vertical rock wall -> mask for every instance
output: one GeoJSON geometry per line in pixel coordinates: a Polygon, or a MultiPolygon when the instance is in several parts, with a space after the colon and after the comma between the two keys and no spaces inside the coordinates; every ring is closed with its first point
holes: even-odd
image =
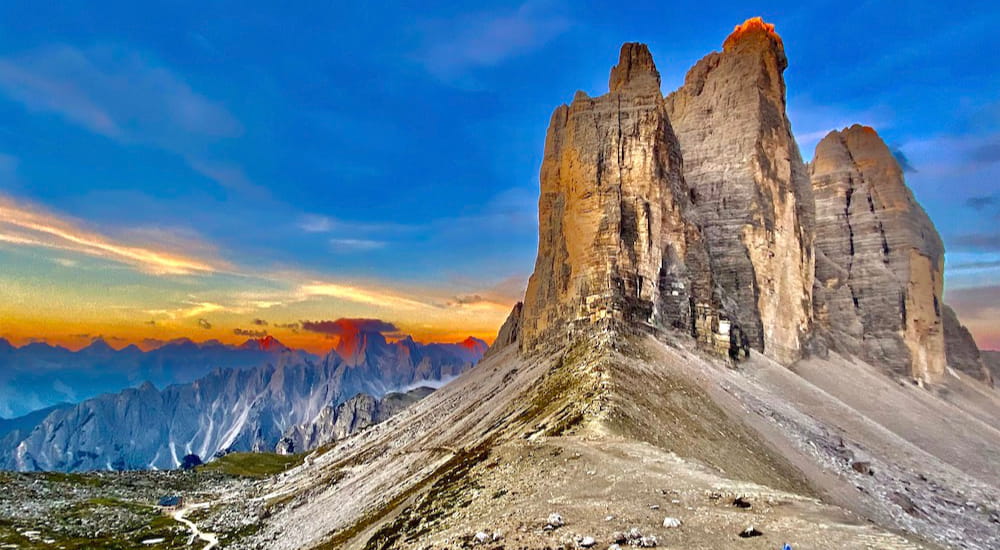
{"type": "Polygon", "coordinates": [[[811,177],[816,203],[816,275],[815,308],[819,329],[832,349],[857,355],[896,374],[929,381],[943,374],[946,362],[942,321],[943,245],[933,225],[904,182],[902,172],[892,153],[872,128],[856,125],[839,132],[832,132],[818,144],[811,168],[811,177]]]}
{"type": "Polygon", "coordinates": [[[689,190],[683,180],[680,150],[669,122],[660,89],[660,78],[647,47],[630,42],[622,47],[619,63],[611,72],[608,94],[593,99],[579,91],[570,106],[556,108],[548,131],[541,174],[541,196],[539,202],[540,240],[535,270],[528,284],[520,327],[521,348],[531,348],[547,336],[570,336],[580,325],[603,324],[611,326],[645,323],[694,331],[693,307],[699,303],[713,303],[712,283],[707,254],[696,226],[688,218],[689,190]]]}
{"type": "Polygon", "coordinates": [[[813,273],[813,205],[808,177],[785,113],[785,86],[782,74],[787,65],[782,43],[772,26],[754,18],[739,26],[725,42],[723,50],[706,56],[690,70],[682,87],[667,98],[669,117],[680,144],[684,161],[684,178],[692,189],[695,214],[708,245],[714,277],[723,290],[730,310],[755,348],[786,364],[800,357],[811,325],[813,273]]]}

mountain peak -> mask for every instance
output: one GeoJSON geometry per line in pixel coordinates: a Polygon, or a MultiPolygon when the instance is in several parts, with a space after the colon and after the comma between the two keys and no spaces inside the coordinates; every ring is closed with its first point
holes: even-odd
{"type": "Polygon", "coordinates": [[[473,351],[481,354],[488,348],[488,344],[484,341],[480,339],[470,336],[464,340],[459,343],[459,347],[460,346],[470,351],[473,351]]]}
{"type": "Polygon", "coordinates": [[[660,87],[660,75],[656,67],[651,54],[645,44],[634,42],[629,42],[622,45],[618,64],[612,68],[609,80],[609,91],[616,92],[632,86],[653,87],[658,91],[660,87]]]}
{"type": "Polygon", "coordinates": [[[810,168],[811,182],[816,203],[816,233],[817,261],[816,309],[821,312],[818,329],[825,334],[830,349],[859,356],[873,364],[882,366],[892,374],[927,381],[938,379],[944,374],[947,363],[942,308],[944,249],[937,230],[906,184],[902,170],[891,151],[873,128],[857,124],[839,131],[830,132],[817,146],[810,168]]]}
{"type": "Polygon", "coordinates": [[[198,347],[196,343],[190,339],[186,337],[181,337],[170,340],[160,347],[178,347],[182,346],[191,347],[198,347]]]}
{"type": "Polygon", "coordinates": [[[775,25],[766,22],[760,17],[754,17],[748,19],[741,24],[735,26],[733,31],[726,39],[723,44],[724,51],[728,52],[734,50],[742,44],[763,40],[773,47],[783,48],[782,40],[775,30],[775,25]]]}
{"type": "Polygon", "coordinates": [[[80,351],[97,352],[110,352],[117,351],[102,337],[97,337],[90,341],[92,342],[80,351]]]}
{"type": "Polygon", "coordinates": [[[288,348],[271,335],[267,335],[257,338],[250,338],[245,343],[240,346],[243,349],[253,349],[261,351],[280,351],[288,348]]]}
{"type": "Polygon", "coordinates": [[[365,363],[372,354],[376,354],[386,347],[387,342],[383,334],[377,331],[353,330],[338,336],[334,350],[349,366],[357,366],[365,363]]]}
{"type": "Polygon", "coordinates": [[[682,175],[681,150],[673,132],[660,89],[659,75],[646,45],[628,42],[622,46],[619,63],[611,72],[609,93],[556,109],[548,130],[540,175],[539,244],[535,267],[528,284],[520,318],[507,327],[501,348],[517,326],[519,348],[529,350],[594,331],[609,344],[617,332],[631,332],[642,326],[693,327],[694,305],[715,309],[706,250],[694,221],[688,216],[690,191],[682,175]]]}

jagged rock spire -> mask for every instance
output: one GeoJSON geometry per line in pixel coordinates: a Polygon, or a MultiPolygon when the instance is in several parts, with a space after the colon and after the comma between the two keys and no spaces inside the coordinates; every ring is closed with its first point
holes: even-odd
{"type": "Polygon", "coordinates": [[[658,92],[660,88],[660,74],[656,68],[651,54],[645,44],[630,42],[622,45],[618,64],[612,68],[609,80],[609,92],[618,92],[626,88],[635,88],[654,89],[658,92]]]}
{"type": "Polygon", "coordinates": [[[670,120],[681,146],[684,162],[684,177],[693,192],[694,211],[708,245],[714,278],[722,288],[729,308],[749,338],[753,347],[786,364],[800,357],[811,329],[813,272],[812,240],[813,208],[810,184],[785,112],[785,86],[782,73],[787,64],[781,40],[770,25],[753,18],[737,28],[725,42],[723,51],[707,55],[688,72],[684,85],[666,99],[670,120]]]}
{"type": "MultiPolygon", "coordinates": [[[[684,329],[719,351],[752,346],[782,363],[791,364],[811,349],[829,349],[860,356],[895,373],[931,381],[943,372],[946,362],[941,300],[943,248],[934,227],[906,187],[897,161],[872,128],[856,126],[831,134],[819,144],[810,174],[802,161],[786,115],[784,71],[787,64],[782,41],[772,26],[757,17],[737,26],[720,51],[706,56],[688,72],[684,86],[664,99],[659,93],[660,77],[647,47],[626,42],[609,77],[609,93],[594,99],[579,91],[570,105],[557,108],[550,122],[541,174],[539,253],[523,306],[507,324],[516,328],[521,349],[533,349],[553,334],[563,342],[584,326],[606,327],[611,335],[643,325],[684,329]],[[722,335],[722,326],[737,329],[722,335]]],[[[972,374],[981,373],[959,325],[948,327],[955,365],[972,374]]],[[[515,340],[507,334],[500,345],[515,340]]]]}
{"type": "Polygon", "coordinates": [[[579,92],[571,105],[557,108],[550,121],[540,178],[541,192],[539,203],[539,250],[534,273],[529,282],[520,323],[520,348],[534,349],[551,335],[564,339],[584,327],[629,328],[644,324],[675,326],[689,331],[694,324],[692,303],[711,303],[713,298],[707,254],[696,226],[687,217],[689,191],[682,177],[680,151],[669,122],[659,87],[659,75],[645,45],[631,43],[623,45],[618,65],[611,72],[609,93],[593,99],[579,92]]]}

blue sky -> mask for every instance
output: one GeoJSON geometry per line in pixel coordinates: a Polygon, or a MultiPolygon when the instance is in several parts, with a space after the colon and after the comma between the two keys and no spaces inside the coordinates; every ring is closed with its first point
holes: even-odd
{"type": "MultiPolygon", "coordinates": [[[[680,84],[689,66],[720,45],[733,26],[756,14],[776,24],[787,48],[789,114],[806,161],[823,133],[857,122],[872,125],[909,160],[908,181],[944,236],[949,253],[949,290],[981,339],[1000,346],[986,330],[1000,312],[1000,58],[992,53],[1000,11],[993,3],[910,3],[904,10],[879,2],[698,3],[635,2],[597,4],[531,0],[522,2],[333,5],[329,3],[193,2],[61,2],[58,9],[27,2],[5,2],[0,8],[0,185],[0,198],[119,246],[181,254],[211,265],[211,275],[107,268],[106,263],[135,267],[140,260],[102,246],[86,251],[13,242],[0,243],[0,262],[13,268],[0,282],[24,309],[80,311],[91,306],[133,308],[108,329],[150,317],[175,333],[190,329],[202,314],[221,315],[227,329],[260,312],[239,303],[236,287],[286,323],[308,314],[335,318],[344,313],[392,316],[342,292],[307,294],[325,300],[307,311],[280,308],[305,301],[301,288],[323,284],[375,289],[370,293],[439,306],[445,311],[422,325],[430,335],[435,323],[482,336],[496,328],[532,268],[535,253],[537,178],[548,115],[578,89],[601,95],[622,41],[648,42],[669,92],[680,84]],[[109,295],[134,297],[127,303],[113,303],[109,295]]],[[[414,331],[425,314],[391,318],[414,331]]]]}

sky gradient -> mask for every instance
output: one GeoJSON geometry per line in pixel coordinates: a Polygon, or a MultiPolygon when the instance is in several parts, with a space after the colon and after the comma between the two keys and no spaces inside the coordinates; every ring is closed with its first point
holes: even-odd
{"type": "Polygon", "coordinates": [[[267,331],[289,345],[319,351],[330,347],[323,335],[303,329],[303,322],[350,317],[383,318],[420,340],[456,341],[471,335],[490,340],[523,289],[536,252],[538,173],[547,121],[553,109],[581,89],[594,96],[607,92],[607,76],[623,41],[648,42],[668,92],[680,85],[689,66],[720,45],[735,24],[757,14],[776,24],[788,54],[788,112],[805,160],[824,133],[858,122],[874,126],[907,163],[907,180],[944,237],[947,253],[946,295],[984,348],[1000,349],[1000,70],[1000,59],[989,52],[1000,17],[996,3],[912,3],[904,10],[879,4],[718,2],[689,9],[661,2],[615,5],[538,1],[481,4],[474,8],[446,2],[421,2],[419,8],[386,4],[278,7],[257,2],[66,2],[56,11],[17,1],[0,5],[0,222],[0,336],[21,344],[37,337],[76,348],[100,334],[114,345],[185,337],[236,342],[267,331]]]}

